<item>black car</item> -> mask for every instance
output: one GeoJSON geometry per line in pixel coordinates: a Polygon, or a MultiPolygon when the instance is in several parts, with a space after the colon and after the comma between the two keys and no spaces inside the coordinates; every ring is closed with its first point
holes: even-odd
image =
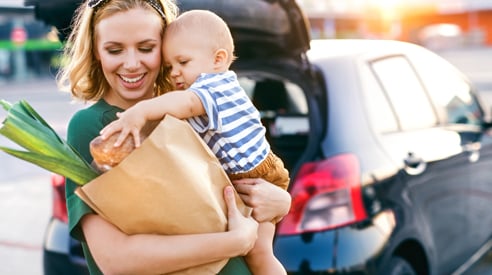
{"type": "MultiPolygon", "coordinates": [[[[273,150],[284,160],[292,179],[289,189],[292,196],[292,207],[288,215],[278,224],[274,252],[290,274],[460,274],[485,252],[492,230],[492,146],[488,131],[490,127],[472,84],[454,67],[435,53],[414,44],[385,40],[309,40],[307,19],[294,0],[247,0],[243,1],[217,0],[179,0],[180,9],[211,9],[228,21],[236,42],[237,61],[233,64],[243,86],[261,112],[273,150]]],[[[69,237],[64,206],[63,179],[54,180],[55,213],[47,231],[44,252],[46,274],[75,274],[71,268],[79,268],[83,261],[80,245],[69,237]]]]}

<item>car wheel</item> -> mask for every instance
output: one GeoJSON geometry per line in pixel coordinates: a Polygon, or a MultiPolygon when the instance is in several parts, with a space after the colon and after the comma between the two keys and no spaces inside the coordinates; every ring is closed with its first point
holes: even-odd
{"type": "Polygon", "coordinates": [[[400,257],[396,256],[395,256],[390,259],[390,260],[387,267],[383,269],[385,271],[381,274],[390,275],[417,275],[417,274],[411,265],[404,259],[400,257]]]}

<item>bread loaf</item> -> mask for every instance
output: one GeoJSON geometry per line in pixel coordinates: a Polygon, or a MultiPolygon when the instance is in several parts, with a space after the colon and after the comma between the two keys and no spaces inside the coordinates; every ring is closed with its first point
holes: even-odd
{"type": "MultiPolygon", "coordinates": [[[[90,152],[93,158],[93,166],[102,172],[108,171],[108,170],[117,165],[135,149],[134,139],[132,135],[128,135],[122,144],[117,147],[113,147],[120,134],[120,132],[115,133],[105,140],[103,140],[99,135],[90,142],[90,152]]],[[[142,129],[140,133],[140,141],[143,142],[151,133],[160,121],[148,121],[142,129]]]]}
{"type": "Polygon", "coordinates": [[[114,134],[105,140],[104,140],[99,136],[93,139],[90,143],[90,152],[93,158],[94,163],[96,167],[103,172],[108,170],[117,165],[135,149],[135,145],[134,143],[133,136],[129,135],[120,146],[117,147],[113,146],[120,134],[119,132],[114,134]]]}

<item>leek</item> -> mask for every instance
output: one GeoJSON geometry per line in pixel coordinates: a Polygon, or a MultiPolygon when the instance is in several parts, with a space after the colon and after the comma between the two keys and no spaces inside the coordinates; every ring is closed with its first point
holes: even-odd
{"type": "Polygon", "coordinates": [[[0,128],[0,134],[4,136],[26,150],[18,150],[1,146],[0,149],[6,153],[68,178],[80,185],[87,183],[99,175],[99,174],[91,165],[86,162],[78,152],[56,133],[50,125],[24,100],[12,104],[4,100],[0,100],[0,105],[7,111],[7,115],[0,128]]]}

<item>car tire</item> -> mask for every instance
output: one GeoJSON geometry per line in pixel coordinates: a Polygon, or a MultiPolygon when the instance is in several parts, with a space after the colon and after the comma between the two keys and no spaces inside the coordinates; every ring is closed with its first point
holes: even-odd
{"type": "Polygon", "coordinates": [[[384,268],[382,273],[380,274],[391,275],[417,275],[417,274],[409,262],[402,258],[397,256],[393,256],[389,261],[388,265],[384,268]]]}

